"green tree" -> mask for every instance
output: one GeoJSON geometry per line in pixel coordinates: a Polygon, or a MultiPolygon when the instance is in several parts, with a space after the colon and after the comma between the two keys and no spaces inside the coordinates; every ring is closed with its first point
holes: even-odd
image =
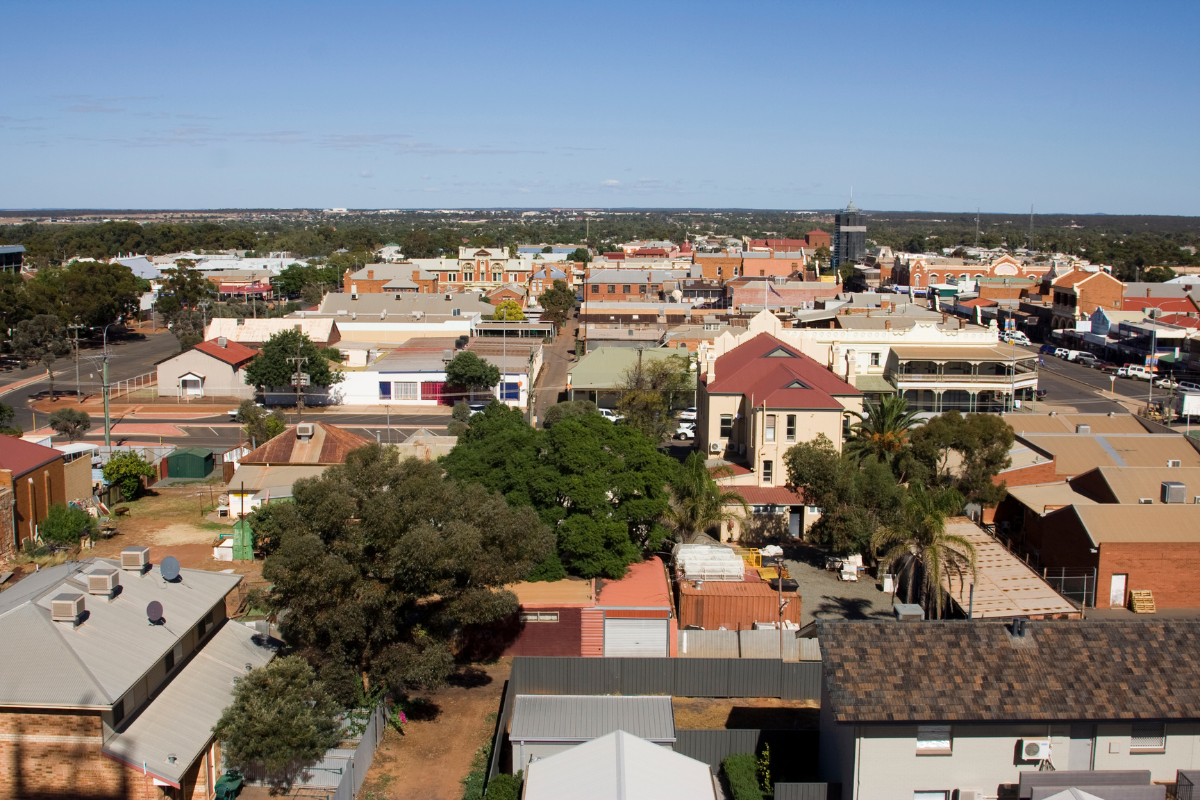
{"type": "Polygon", "coordinates": [[[863,413],[847,412],[858,420],[850,425],[850,435],[845,444],[845,453],[860,460],[871,457],[889,464],[893,463],[908,446],[910,431],[919,424],[918,411],[909,408],[906,400],[898,395],[883,395],[878,403],[866,401],[863,413]]]}
{"type": "Polygon", "coordinates": [[[1006,491],[1003,485],[995,482],[996,476],[1011,464],[1009,452],[1015,440],[1015,432],[1001,417],[991,414],[971,413],[964,416],[954,409],[933,418],[912,431],[912,455],[901,462],[901,470],[911,478],[923,480],[931,485],[952,485],[970,502],[994,506],[1004,498],[1006,491]],[[961,458],[957,474],[951,474],[949,455],[954,452],[961,458]]]}
{"type": "MultiPolygon", "coordinates": [[[[744,497],[734,489],[726,488],[715,481],[709,471],[704,454],[693,451],[685,460],[670,483],[671,502],[664,515],[664,522],[679,543],[689,543],[712,528],[723,523],[741,520],[751,511],[744,497]]],[[[717,477],[724,477],[732,472],[726,471],[717,477]]]]}
{"type": "Polygon", "coordinates": [[[72,349],[61,320],[56,316],[48,314],[40,314],[30,319],[21,321],[12,332],[11,345],[13,351],[19,360],[22,368],[35,365],[43,367],[46,371],[52,399],[56,399],[54,395],[54,383],[52,367],[57,359],[70,353],[72,349]]]}
{"type": "Polygon", "coordinates": [[[814,258],[817,263],[818,270],[822,267],[828,267],[831,263],[831,253],[829,248],[825,245],[821,245],[814,251],[814,258]]]}
{"type": "Polygon", "coordinates": [[[283,432],[287,426],[286,418],[282,411],[276,409],[270,412],[259,406],[252,400],[243,400],[238,409],[237,421],[243,425],[243,431],[254,447],[261,446],[283,432]]]}
{"type": "Polygon", "coordinates": [[[541,254],[548,254],[553,253],[553,247],[549,245],[542,247],[541,254]]]}
{"type": "Polygon", "coordinates": [[[141,290],[139,279],[135,278],[129,268],[118,263],[94,262],[71,262],[66,268],[54,274],[53,281],[58,284],[58,290],[64,299],[58,313],[65,325],[77,320],[84,325],[100,327],[138,313],[141,290]]]}
{"type": "Polygon", "coordinates": [[[726,777],[733,800],[762,800],[763,796],[758,776],[758,763],[753,753],[741,753],[728,756],[722,761],[721,768],[726,777]]]}
{"type": "Polygon", "coordinates": [[[489,624],[517,611],[516,597],[502,587],[521,580],[553,549],[553,536],[531,508],[509,508],[501,497],[480,486],[445,479],[438,464],[399,458],[395,448],[372,444],[351,452],[345,464],[328,468],[320,478],[299,479],[293,487],[294,501],[271,509],[282,540],[263,565],[263,578],[275,585],[265,599],[271,609],[281,614],[284,639],[306,655],[337,697],[349,703],[361,687],[401,692],[410,687],[438,687],[454,669],[453,642],[464,624],[489,624]]]}
{"type": "Polygon", "coordinates": [[[211,299],[215,294],[213,285],[199,270],[195,269],[195,260],[179,259],[175,267],[162,270],[163,274],[163,284],[160,293],[160,302],[166,297],[170,297],[182,308],[195,308],[197,304],[203,300],[211,299]]]}
{"type": "Polygon", "coordinates": [[[513,300],[503,300],[495,309],[492,315],[492,320],[517,321],[524,321],[525,317],[524,313],[519,304],[513,300]]]}
{"type": "Polygon", "coordinates": [[[50,506],[46,516],[39,524],[39,534],[43,541],[59,545],[69,545],[78,544],[83,534],[94,529],[96,525],[95,521],[84,509],[62,503],[55,503],[50,506]]]}
{"type": "Polygon", "coordinates": [[[302,770],[318,761],[342,739],[338,718],[340,708],[306,661],[298,655],[288,655],[249,672],[235,680],[232,703],[224,710],[213,730],[227,763],[241,770],[263,770],[275,786],[289,787],[302,770]]]}
{"type": "Polygon", "coordinates": [[[546,412],[542,420],[543,427],[549,428],[563,419],[581,417],[593,414],[598,414],[597,406],[592,401],[586,400],[564,401],[551,406],[546,412]]]}
{"type": "Polygon", "coordinates": [[[501,378],[499,368],[472,352],[464,350],[456,354],[446,367],[446,382],[451,386],[470,391],[481,389],[490,389],[498,384],[501,378]]]}
{"type": "Polygon", "coordinates": [[[51,428],[57,433],[68,438],[69,442],[73,442],[88,431],[91,427],[90,416],[85,412],[70,407],[58,409],[51,414],[48,421],[51,428]]]}
{"type": "Polygon", "coordinates": [[[304,303],[311,306],[319,306],[324,297],[324,290],[319,286],[315,284],[306,284],[301,291],[301,298],[304,303]]]}
{"type": "Polygon", "coordinates": [[[593,260],[590,251],[586,248],[582,248],[577,248],[571,253],[567,255],[567,260],[579,263],[589,263],[593,260]]]}
{"type": "Polygon", "coordinates": [[[565,322],[576,301],[576,295],[569,287],[566,281],[561,279],[554,279],[552,288],[548,289],[536,300],[543,310],[542,316],[543,320],[552,322],[560,328],[565,322]]]}
{"type": "Polygon", "coordinates": [[[898,519],[895,523],[880,528],[872,539],[872,546],[877,551],[883,551],[879,558],[880,565],[893,570],[899,565],[901,576],[907,571],[908,601],[912,603],[919,565],[925,608],[932,606],[936,617],[942,617],[945,600],[942,589],[942,577],[951,573],[962,579],[965,572],[976,575],[976,552],[973,544],[964,537],[946,532],[945,523],[947,518],[960,512],[963,505],[963,498],[954,488],[928,489],[918,481],[909,485],[898,519]]]}
{"type": "Polygon", "coordinates": [[[23,435],[23,431],[20,427],[13,424],[15,416],[15,410],[6,404],[0,402],[0,435],[15,436],[19,436],[23,435]]]}
{"type": "Polygon", "coordinates": [[[308,386],[329,387],[344,380],[343,372],[333,368],[326,354],[312,342],[306,334],[296,330],[282,330],[269,338],[253,361],[244,369],[246,384],[262,388],[295,386],[298,363],[293,360],[298,357],[307,360],[299,364],[299,372],[308,375],[308,386]]]}
{"type": "Polygon", "coordinates": [[[668,534],[661,521],[670,499],[665,486],[678,468],[676,462],[659,452],[652,441],[627,425],[614,425],[596,414],[559,420],[550,429],[538,430],[528,425],[519,411],[497,403],[471,418],[471,425],[441,462],[451,478],[469,483],[478,483],[503,495],[511,507],[532,506],[557,535],[558,557],[568,570],[584,577],[622,577],[629,563],[639,560],[643,553],[656,551],[668,534]]]}
{"type": "Polygon", "coordinates": [[[688,359],[683,356],[671,355],[664,358],[641,358],[626,371],[622,379],[617,409],[625,418],[624,423],[639,430],[656,443],[664,442],[675,430],[675,409],[683,398],[691,399],[695,384],[688,359]]]}
{"type": "Polygon", "coordinates": [[[124,499],[129,500],[136,499],[143,491],[143,478],[154,478],[157,474],[154,467],[140,456],[137,452],[131,450],[113,454],[108,462],[103,465],[103,476],[106,482],[117,485],[124,499]]]}

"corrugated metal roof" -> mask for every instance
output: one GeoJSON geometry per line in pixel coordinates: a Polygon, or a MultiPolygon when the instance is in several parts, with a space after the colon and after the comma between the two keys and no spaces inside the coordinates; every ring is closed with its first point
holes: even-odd
{"type": "Polygon", "coordinates": [[[675,729],[670,696],[523,695],[517,695],[509,738],[513,741],[587,741],[621,730],[655,742],[675,742],[675,729]]]}
{"type": "Polygon", "coordinates": [[[134,766],[144,766],[148,772],[176,785],[213,739],[212,729],[231,700],[236,679],[245,674],[247,665],[258,667],[268,663],[276,652],[269,640],[246,626],[227,621],[177,674],[160,694],[120,733],[109,740],[103,747],[104,752],[134,766]],[[174,765],[167,761],[170,754],[176,757],[174,765]]]}
{"type": "Polygon", "coordinates": [[[535,762],[528,767],[523,797],[527,800],[558,800],[569,797],[575,800],[609,800],[613,798],[655,798],[659,800],[709,800],[715,797],[712,775],[707,764],[622,731],[618,731],[535,762]]]}
{"type": "Polygon", "coordinates": [[[1,696],[10,704],[43,705],[110,705],[146,674],[166,653],[240,582],[242,576],[194,569],[182,569],[180,582],[163,582],[157,564],[147,574],[120,571],[121,592],[111,601],[87,593],[86,574],[101,568],[119,568],[119,561],[92,559],[28,578],[4,594],[4,604],[0,606],[0,641],[24,643],[16,653],[12,647],[0,652],[1,696]],[[78,627],[50,621],[51,597],[64,592],[84,595],[86,618],[78,627]],[[163,604],[165,625],[148,625],[145,609],[152,600],[163,604]],[[78,662],[78,670],[60,664],[64,650],[78,662]],[[61,675],[62,681],[53,680],[38,673],[61,675]],[[21,680],[9,680],[10,672],[21,680]]]}
{"type": "Polygon", "coordinates": [[[678,658],[739,658],[740,654],[738,632],[731,630],[679,630],[678,635],[678,658]]]}
{"type": "MultiPolygon", "coordinates": [[[[759,659],[765,658],[780,659],[780,635],[778,630],[744,630],[740,632],[741,657],[759,659]]],[[[800,656],[800,646],[797,631],[784,630],[783,635],[783,661],[798,661],[800,656]]]]}
{"type": "Polygon", "coordinates": [[[247,493],[256,492],[264,488],[291,486],[300,478],[319,477],[327,467],[323,466],[296,465],[270,466],[242,464],[236,470],[228,485],[231,492],[238,493],[244,488],[247,493]]]}

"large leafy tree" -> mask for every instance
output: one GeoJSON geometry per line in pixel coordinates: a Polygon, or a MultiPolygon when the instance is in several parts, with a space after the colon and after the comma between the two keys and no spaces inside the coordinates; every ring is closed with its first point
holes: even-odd
{"type": "Polygon", "coordinates": [[[51,398],[54,398],[54,384],[52,366],[58,358],[69,354],[72,349],[65,329],[59,317],[49,314],[40,314],[30,319],[21,321],[12,331],[11,346],[22,367],[37,365],[43,367],[46,371],[49,382],[51,398]]]}
{"type": "Polygon", "coordinates": [[[627,370],[622,378],[617,409],[625,418],[623,423],[637,429],[656,443],[661,443],[673,433],[675,428],[675,409],[683,398],[691,399],[695,384],[688,359],[679,355],[671,355],[664,358],[641,358],[627,370]]]}
{"type": "Polygon", "coordinates": [[[931,485],[953,486],[970,502],[993,506],[1003,499],[1006,491],[1003,484],[996,485],[994,478],[1011,464],[1009,452],[1015,440],[1015,434],[1011,426],[1000,417],[992,414],[970,413],[964,416],[957,411],[949,411],[931,419],[925,424],[913,430],[911,438],[912,450],[897,462],[902,473],[931,485]],[[949,456],[953,453],[959,455],[960,465],[952,471],[949,456]]]}
{"type": "Polygon", "coordinates": [[[142,493],[143,487],[142,479],[156,478],[155,468],[133,450],[115,453],[103,466],[103,477],[108,483],[117,485],[124,499],[129,500],[135,499],[142,493]]]}
{"type": "Polygon", "coordinates": [[[497,305],[492,315],[492,320],[505,321],[521,321],[525,320],[525,315],[519,304],[512,299],[503,301],[497,305]]]}
{"type": "Polygon", "coordinates": [[[863,413],[847,412],[858,420],[851,424],[849,437],[844,448],[847,454],[860,460],[870,457],[891,464],[909,445],[910,431],[920,423],[916,411],[909,408],[906,400],[898,395],[883,395],[878,403],[869,401],[865,404],[863,413]]]}
{"type": "Polygon", "coordinates": [[[237,421],[243,425],[243,432],[250,441],[253,447],[260,446],[282,433],[286,429],[287,423],[286,418],[282,411],[276,409],[270,412],[259,406],[252,400],[246,399],[240,404],[237,415],[237,421]]]}
{"type": "MultiPolygon", "coordinates": [[[[718,524],[743,519],[749,512],[749,507],[744,497],[734,489],[727,488],[717,483],[708,469],[704,455],[693,451],[685,460],[670,484],[671,502],[664,515],[663,521],[673,533],[675,540],[681,543],[689,543],[718,524]]],[[[722,478],[727,472],[717,476],[722,478]]]]}
{"type": "MultiPolygon", "coordinates": [[[[673,479],[677,465],[640,432],[624,425],[614,425],[597,414],[561,419],[546,431],[529,427],[519,411],[495,403],[473,417],[453,450],[441,460],[449,476],[462,481],[479,483],[502,494],[512,507],[532,507],[557,535],[557,557],[568,570],[584,577],[621,578],[629,564],[657,549],[669,533],[660,522],[671,500],[665,486],[673,479]]],[[[547,576],[555,573],[554,564],[545,566],[547,576]]]]}
{"type": "Polygon", "coordinates": [[[329,387],[344,380],[343,374],[332,366],[325,353],[312,342],[307,335],[295,330],[283,330],[271,336],[254,359],[245,369],[245,379],[247,384],[259,387],[279,387],[296,385],[297,362],[288,360],[298,358],[308,359],[299,364],[299,372],[308,375],[308,382],[310,386],[329,387]]]}
{"type": "Polygon", "coordinates": [[[57,433],[68,438],[69,442],[73,442],[88,431],[91,427],[90,416],[84,411],[68,407],[56,410],[50,416],[48,421],[51,428],[57,433]]]}
{"type": "Polygon", "coordinates": [[[229,764],[244,771],[263,771],[273,785],[289,787],[299,772],[317,761],[340,741],[341,733],[338,721],[339,706],[305,660],[297,655],[290,655],[249,671],[235,682],[232,702],[223,712],[213,732],[221,743],[223,755],[229,764]]]}
{"type": "Polygon", "coordinates": [[[265,601],[281,615],[284,638],[306,655],[339,699],[349,703],[363,684],[395,690],[439,686],[454,669],[453,641],[464,624],[488,624],[516,612],[516,597],[501,587],[521,580],[553,550],[553,536],[531,508],[508,508],[503,498],[483,487],[444,479],[439,465],[414,459],[399,460],[396,449],[373,444],[351,452],[345,464],[329,468],[320,478],[301,479],[294,485],[294,503],[272,507],[272,532],[280,541],[264,563],[263,576],[274,585],[265,601]]]}
{"type": "Polygon", "coordinates": [[[499,368],[472,352],[464,350],[456,354],[446,367],[446,380],[449,385],[469,390],[484,388],[490,389],[499,383],[501,378],[499,368]]]}
{"type": "MultiPolygon", "coordinates": [[[[48,313],[57,313],[64,322],[68,324],[76,320],[83,325],[99,327],[137,313],[141,286],[128,267],[118,263],[86,261],[69,263],[65,268],[47,273],[45,279],[50,283],[49,292],[57,293],[60,299],[55,310],[46,309],[48,313]]],[[[31,282],[30,290],[44,278],[40,271],[38,276],[31,282]]]]}
{"type": "Polygon", "coordinates": [[[907,575],[908,601],[912,602],[919,567],[921,585],[926,607],[932,606],[939,618],[942,614],[945,600],[941,587],[943,575],[954,574],[961,578],[968,572],[973,576],[976,571],[976,552],[973,544],[964,537],[946,532],[945,523],[947,518],[960,512],[965,500],[953,487],[928,489],[919,482],[913,482],[906,492],[897,521],[878,529],[872,539],[872,545],[880,554],[878,562],[886,567],[899,570],[901,575],[907,575]]]}
{"type": "Polygon", "coordinates": [[[564,324],[576,301],[576,295],[569,287],[566,281],[561,279],[555,279],[552,287],[544,292],[537,298],[537,302],[543,308],[542,319],[553,323],[560,327],[564,324]]]}
{"type": "Polygon", "coordinates": [[[577,400],[560,402],[548,408],[542,420],[543,427],[548,428],[565,419],[582,417],[599,413],[597,407],[591,400],[577,400]]]}

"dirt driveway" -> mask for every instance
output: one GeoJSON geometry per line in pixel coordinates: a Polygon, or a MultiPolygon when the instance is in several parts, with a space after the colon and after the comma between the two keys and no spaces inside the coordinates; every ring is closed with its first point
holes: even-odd
{"type": "Polygon", "coordinates": [[[391,728],[378,749],[360,795],[365,800],[459,800],[463,794],[462,779],[468,774],[476,750],[489,742],[493,733],[504,685],[511,671],[511,662],[507,659],[497,664],[469,668],[464,674],[453,679],[452,685],[424,695],[428,702],[422,709],[413,711],[402,735],[391,728]]]}

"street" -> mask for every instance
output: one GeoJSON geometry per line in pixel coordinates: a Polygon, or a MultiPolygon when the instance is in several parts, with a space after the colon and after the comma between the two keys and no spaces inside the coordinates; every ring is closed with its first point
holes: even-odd
{"type": "MultiPolygon", "coordinates": [[[[1171,394],[1171,390],[1152,387],[1148,382],[1115,376],[1049,355],[1044,353],[1039,371],[1039,387],[1047,391],[1045,403],[1075,406],[1082,412],[1093,413],[1122,412],[1130,410],[1130,406],[1144,406],[1151,399],[1158,401],[1171,394]],[[1101,392],[1119,394],[1125,403],[1101,395],[1101,392]]],[[[1037,353],[1036,347],[1020,348],[1031,353],[1037,353]]]]}

